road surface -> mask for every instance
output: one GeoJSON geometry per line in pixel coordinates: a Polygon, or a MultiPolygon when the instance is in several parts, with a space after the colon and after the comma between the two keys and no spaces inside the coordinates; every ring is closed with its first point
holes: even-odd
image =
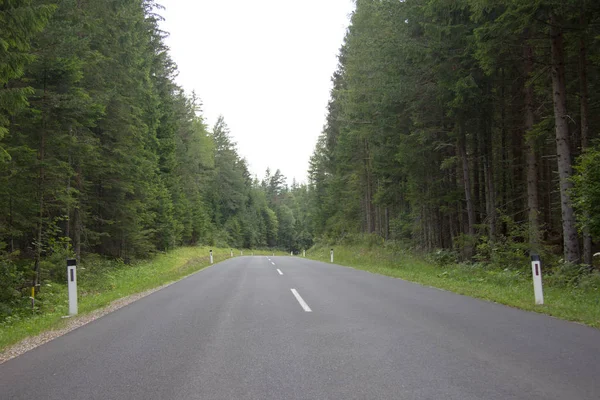
{"type": "Polygon", "coordinates": [[[231,399],[455,399],[459,400],[556,399],[600,399],[600,330],[366,272],[295,257],[254,257],[237,257],[204,270],[5,363],[0,366],[0,400],[9,399],[206,399],[210,400],[231,399]]]}

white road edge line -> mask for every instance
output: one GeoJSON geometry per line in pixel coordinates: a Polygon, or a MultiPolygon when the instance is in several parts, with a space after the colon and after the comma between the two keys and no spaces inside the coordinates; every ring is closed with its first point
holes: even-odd
{"type": "Polygon", "coordinates": [[[281,275],[283,275],[282,271],[279,269],[277,269],[277,272],[281,275]]]}
{"type": "Polygon", "coordinates": [[[312,311],[305,301],[302,298],[296,290],[292,288],[291,291],[294,295],[301,306],[304,310],[306,312],[312,312],[312,311]]]}
{"type": "Polygon", "coordinates": [[[274,264],[276,263],[272,262],[271,261],[272,265],[276,265],[274,264]]]}

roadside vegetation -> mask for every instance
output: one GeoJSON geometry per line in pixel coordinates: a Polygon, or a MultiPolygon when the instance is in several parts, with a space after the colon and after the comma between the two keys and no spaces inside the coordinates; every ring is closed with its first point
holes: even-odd
{"type": "Polygon", "coordinates": [[[162,7],[152,0],[130,0],[106,2],[58,0],[16,0],[0,3],[0,217],[0,336],[7,337],[6,329],[26,317],[23,329],[38,332],[64,315],[64,283],[67,257],[81,260],[80,283],[85,293],[81,306],[82,312],[124,295],[165,282],[202,265],[207,255],[198,256],[189,246],[296,249],[309,247],[313,242],[307,220],[308,186],[292,182],[289,187],[280,169],[267,170],[263,177],[251,176],[247,162],[239,154],[223,116],[210,128],[201,114],[201,100],[175,83],[178,71],[163,40],[167,34],[160,26],[162,7]],[[29,298],[34,287],[38,305],[32,320],[29,298]]]}
{"type": "MultiPolygon", "coordinates": [[[[316,242],[336,243],[336,262],[590,324],[599,327],[599,259],[593,255],[600,251],[600,113],[592,111],[600,105],[600,3],[589,1],[476,1],[407,0],[403,1],[357,1],[335,71],[326,122],[312,157],[309,170],[312,232],[316,242]],[[529,256],[539,253],[543,263],[546,306],[534,307],[529,256]]],[[[310,255],[326,261],[330,256],[326,247],[317,245],[310,255]]]]}
{"type": "MultiPolygon", "coordinates": [[[[150,260],[136,262],[130,265],[125,264],[122,260],[112,260],[95,255],[84,258],[78,267],[77,273],[79,314],[85,314],[108,305],[115,300],[151,289],[180,279],[210,265],[209,250],[213,249],[213,258],[215,263],[231,258],[229,248],[183,247],[176,250],[158,255],[150,260]]],[[[19,297],[20,304],[13,304],[11,315],[6,315],[0,322],[0,352],[7,347],[29,336],[34,336],[48,330],[59,329],[68,321],[63,317],[68,315],[68,296],[66,282],[66,268],[60,268],[60,274],[53,279],[45,279],[32,310],[30,299],[19,297]]],[[[245,250],[243,255],[271,255],[271,250],[245,250]]],[[[240,250],[233,249],[233,257],[240,256],[240,250]]],[[[275,252],[281,256],[287,253],[275,252]]]]}
{"type": "MultiPolygon", "coordinates": [[[[598,269],[592,255],[600,250],[600,112],[600,3],[589,1],[498,1],[456,0],[357,1],[340,53],[324,127],[308,166],[308,183],[287,182],[280,169],[266,170],[264,177],[252,176],[246,160],[241,157],[223,116],[210,128],[202,115],[200,98],[176,85],[177,67],[170,57],[160,25],[162,7],[152,0],[113,1],[108,8],[104,2],[59,0],[16,0],[0,3],[0,185],[0,346],[57,325],[66,311],[64,279],[66,257],[80,259],[81,312],[108,304],[111,300],[173,280],[207,265],[206,247],[271,248],[297,252],[312,247],[316,238],[335,245],[340,263],[598,326],[598,269]],[[528,253],[540,253],[543,262],[547,306],[533,307],[528,253]],[[31,310],[29,296],[36,289],[37,309],[31,310]]],[[[327,260],[327,247],[315,246],[311,256],[327,260]]]]}
{"type": "Polygon", "coordinates": [[[592,111],[600,105],[600,3],[589,1],[475,1],[408,0],[404,1],[357,1],[334,75],[326,123],[313,153],[309,171],[312,199],[313,237],[336,240],[360,233],[376,234],[387,240],[408,242],[411,247],[425,253],[456,253],[462,262],[494,262],[493,258],[520,259],[527,252],[549,253],[570,263],[592,265],[600,237],[600,141],[600,113],[592,111]]]}
{"type": "Polygon", "coordinates": [[[330,249],[334,247],[334,263],[418,283],[527,310],[547,314],[559,318],[583,323],[600,329],[600,272],[575,265],[553,260],[542,265],[545,305],[534,305],[534,299],[531,268],[527,261],[516,264],[500,264],[481,262],[469,263],[459,262],[457,253],[441,249],[426,256],[417,256],[407,247],[394,242],[382,243],[381,238],[367,236],[367,239],[347,239],[341,243],[331,244],[319,243],[307,252],[307,257],[316,260],[330,262],[330,249]]]}

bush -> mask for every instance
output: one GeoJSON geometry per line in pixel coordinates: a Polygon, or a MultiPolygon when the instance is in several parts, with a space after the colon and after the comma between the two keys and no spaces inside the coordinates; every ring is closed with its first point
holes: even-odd
{"type": "Polygon", "coordinates": [[[122,259],[111,259],[95,254],[88,254],[81,262],[81,268],[78,269],[78,284],[82,290],[91,292],[109,290],[113,284],[112,275],[115,272],[126,267],[126,265],[122,259]]]}
{"type": "Polygon", "coordinates": [[[24,278],[23,274],[14,263],[4,257],[4,259],[0,258],[0,320],[13,313],[14,309],[18,306],[22,299],[22,295],[19,289],[24,283],[24,278]]]}
{"type": "Polygon", "coordinates": [[[578,287],[584,290],[593,291],[600,291],[600,271],[594,271],[591,273],[580,277],[578,284],[578,287]]]}
{"type": "Polygon", "coordinates": [[[410,253],[411,249],[411,246],[409,242],[400,240],[389,240],[384,242],[384,248],[389,250],[396,254],[402,254],[404,255],[410,253]]]}
{"type": "Polygon", "coordinates": [[[48,256],[40,261],[41,281],[49,280],[58,283],[65,283],[67,271],[66,262],[67,258],[74,258],[74,253],[62,243],[57,243],[48,252],[47,250],[48,256]]]}
{"type": "Polygon", "coordinates": [[[545,278],[545,282],[549,285],[560,287],[570,287],[574,288],[579,286],[580,281],[586,280],[586,276],[590,275],[589,270],[586,266],[573,263],[566,262],[562,262],[555,266],[545,278]]]}
{"type": "Polygon", "coordinates": [[[591,234],[596,237],[600,237],[600,146],[597,142],[595,147],[588,149],[579,159],[576,168],[577,174],[573,177],[574,185],[574,200],[575,206],[581,215],[585,215],[583,222],[590,230],[591,234]]]}
{"type": "Polygon", "coordinates": [[[443,267],[451,265],[458,263],[459,255],[456,251],[452,250],[444,249],[439,249],[427,255],[427,260],[439,267],[443,267]]]}
{"type": "Polygon", "coordinates": [[[494,268],[503,269],[507,268],[512,269],[522,269],[529,265],[529,247],[528,243],[518,242],[506,237],[501,237],[493,242],[485,238],[477,246],[477,253],[474,258],[480,261],[489,263],[494,268]]]}
{"type": "Polygon", "coordinates": [[[463,233],[462,233],[455,237],[454,238],[454,246],[457,252],[457,255],[461,256],[463,260],[468,260],[472,257],[479,240],[477,236],[463,233]]]}

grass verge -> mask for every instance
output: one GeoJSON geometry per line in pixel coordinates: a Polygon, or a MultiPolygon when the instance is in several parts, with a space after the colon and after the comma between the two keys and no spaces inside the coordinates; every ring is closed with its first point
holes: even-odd
{"type": "MultiPolygon", "coordinates": [[[[439,267],[425,260],[406,253],[381,246],[353,246],[335,245],[334,263],[379,274],[403,279],[469,296],[483,299],[522,309],[546,314],[559,318],[582,323],[600,329],[600,288],[598,276],[594,276],[593,282],[578,286],[544,284],[544,305],[535,305],[531,272],[527,270],[494,269],[478,264],[472,265],[462,264],[439,267]]],[[[330,246],[318,245],[307,251],[307,257],[316,260],[330,262],[330,246]]]]}
{"type": "MultiPolygon", "coordinates": [[[[121,262],[90,256],[78,266],[78,314],[85,314],[108,305],[115,300],[138,293],[181,279],[210,265],[209,247],[183,247],[164,254],[160,254],[149,260],[137,262],[132,265],[126,265],[121,262]]],[[[66,283],[50,283],[44,284],[37,299],[35,313],[30,310],[19,312],[0,321],[0,352],[12,345],[30,336],[35,336],[45,331],[63,328],[68,321],[61,317],[68,315],[68,296],[66,283]]],[[[216,263],[230,258],[230,249],[212,248],[214,261],[216,263]]],[[[265,250],[245,250],[243,255],[270,255],[273,251],[265,250]]],[[[233,250],[233,256],[241,255],[240,250],[233,250]]],[[[274,252],[280,256],[287,253],[274,252]]]]}

